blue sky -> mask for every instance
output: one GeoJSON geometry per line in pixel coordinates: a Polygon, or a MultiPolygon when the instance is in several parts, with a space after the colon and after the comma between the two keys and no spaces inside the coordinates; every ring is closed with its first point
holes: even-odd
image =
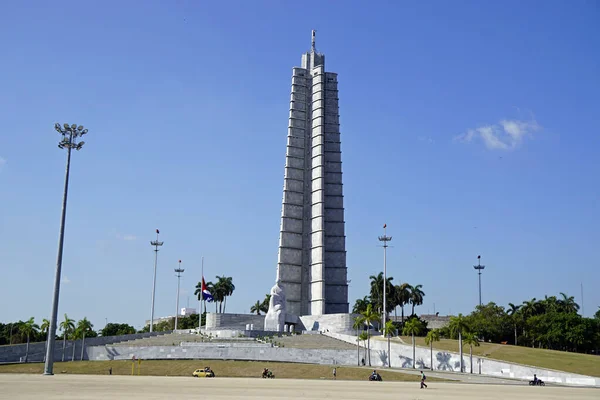
{"type": "Polygon", "coordinates": [[[90,129],[84,149],[73,156],[59,315],[91,319],[98,329],[107,321],[127,322],[139,327],[149,318],[153,260],[150,244],[158,227],[165,244],[159,254],[156,316],[174,314],[177,281],[173,269],[181,258],[183,269],[181,305],[196,305],[192,295],[203,255],[207,280],[222,274],[232,276],[237,289],[226,305],[229,312],[248,312],[251,304],[268,293],[275,276],[291,72],[310,45],[310,30],[317,29],[317,49],[326,54],[326,70],[339,73],[339,79],[350,303],[368,293],[368,276],[382,270],[383,255],[377,239],[385,222],[393,239],[388,254],[388,273],[397,281],[422,284],[427,297],[417,312],[469,313],[477,302],[477,276],[472,267],[480,253],[484,264],[483,300],[503,304],[565,292],[579,300],[583,282],[585,314],[592,315],[600,304],[600,275],[596,247],[600,241],[599,174],[600,7],[593,1],[466,2],[326,2],[299,8],[291,2],[196,2],[192,1],[98,2],[7,2],[0,6],[2,53],[0,89],[0,321],[47,317],[50,313],[66,152],[58,150],[54,122],[83,124],[90,129]]]}

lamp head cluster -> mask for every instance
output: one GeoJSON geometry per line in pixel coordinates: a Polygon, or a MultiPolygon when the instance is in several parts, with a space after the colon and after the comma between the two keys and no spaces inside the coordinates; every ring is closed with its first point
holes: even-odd
{"type": "Polygon", "coordinates": [[[88,129],[86,129],[81,125],[74,124],[70,125],[66,123],[61,126],[60,123],[55,123],[55,130],[60,133],[63,137],[61,141],[59,142],[58,147],[62,149],[66,148],[80,150],[83,146],[85,142],[83,141],[77,142],[77,138],[81,138],[84,135],[88,133],[88,129]]]}

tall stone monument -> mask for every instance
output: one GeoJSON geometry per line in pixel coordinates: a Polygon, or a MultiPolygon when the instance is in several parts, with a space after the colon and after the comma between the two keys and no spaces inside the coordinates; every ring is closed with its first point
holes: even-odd
{"type": "MultiPolygon", "coordinates": [[[[315,46],[315,31],[312,31],[312,41],[311,50],[302,56],[302,66],[293,68],[285,169],[276,284],[272,291],[276,291],[283,300],[283,312],[294,316],[345,313],[349,312],[345,240],[345,228],[343,198],[337,74],[325,71],[325,55],[317,52],[315,46]]],[[[270,309],[265,321],[265,330],[275,330],[272,313],[270,309]]]]}

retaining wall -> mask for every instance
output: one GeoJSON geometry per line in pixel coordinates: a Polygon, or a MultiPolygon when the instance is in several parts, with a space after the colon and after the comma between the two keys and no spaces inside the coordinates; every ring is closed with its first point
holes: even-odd
{"type": "MultiPolygon", "coordinates": [[[[472,373],[507,378],[526,380],[532,380],[534,374],[544,381],[571,385],[594,386],[600,387],[600,378],[546,369],[530,366],[505,362],[477,356],[472,356],[473,366],[472,373]]],[[[414,363],[417,369],[422,370],[431,369],[432,357],[430,349],[417,346],[415,350],[415,362],[413,358],[413,346],[409,345],[391,342],[390,348],[392,368],[412,368],[414,363]]],[[[452,352],[442,351],[433,349],[433,370],[460,372],[460,354],[452,352]]],[[[371,362],[373,366],[383,366],[387,356],[387,340],[371,339],[371,362]]],[[[325,331],[325,335],[354,344],[356,343],[356,336],[325,331]]],[[[463,355],[464,373],[471,373],[471,362],[468,350],[463,355]]]]}
{"type": "MultiPolygon", "coordinates": [[[[104,337],[86,338],[84,343],[80,340],[67,340],[65,344],[64,355],[65,361],[74,359],[78,360],[82,359],[82,344],[87,348],[93,346],[98,346],[166,334],[171,332],[147,332],[127,335],[111,336],[104,337]]],[[[26,354],[26,344],[17,344],[19,345],[0,346],[0,363],[5,362],[15,362],[24,361],[26,354]]],[[[29,347],[28,362],[42,362],[45,360],[46,346],[46,342],[30,343],[29,347]]],[[[61,361],[63,357],[63,340],[55,340],[54,357],[54,361],[61,361]]],[[[83,359],[87,358],[84,350],[83,355],[83,359]]]]}
{"type": "Polygon", "coordinates": [[[311,349],[282,348],[272,347],[230,347],[214,346],[210,347],[204,346],[159,346],[143,347],[111,346],[107,345],[87,348],[87,353],[90,360],[129,360],[134,356],[140,359],[199,359],[246,360],[288,362],[321,364],[332,365],[357,365],[357,352],[353,350],[311,349]]]}

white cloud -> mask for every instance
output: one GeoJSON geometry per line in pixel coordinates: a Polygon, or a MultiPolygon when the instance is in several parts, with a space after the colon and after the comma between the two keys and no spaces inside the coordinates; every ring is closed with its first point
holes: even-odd
{"type": "Polygon", "coordinates": [[[467,130],[464,134],[459,135],[453,139],[463,142],[470,142],[476,138],[480,138],[488,149],[495,150],[512,150],[517,148],[523,141],[525,137],[530,136],[535,132],[541,129],[538,123],[534,120],[530,121],[512,120],[501,120],[498,124],[492,125],[487,125],[472,129],[467,130]]]}
{"type": "Polygon", "coordinates": [[[62,284],[70,284],[71,282],[71,281],[67,276],[63,276],[62,280],[61,281],[62,284]]]}

